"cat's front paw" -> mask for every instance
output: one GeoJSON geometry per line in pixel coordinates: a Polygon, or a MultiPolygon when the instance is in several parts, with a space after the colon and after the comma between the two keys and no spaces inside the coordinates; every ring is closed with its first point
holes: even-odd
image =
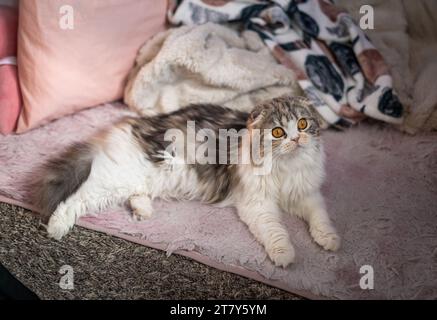
{"type": "Polygon", "coordinates": [[[295,258],[295,251],[292,245],[291,244],[287,246],[277,247],[276,247],[268,251],[268,254],[270,258],[276,266],[285,268],[289,265],[294,262],[295,258]]]}
{"type": "Polygon", "coordinates": [[[317,243],[326,250],[335,251],[337,251],[340,247],[341,243],[341,239],[333,228],[329,226],[324,227],[314,228],[311,230],[311,234],[316,243],[317,243]]]}

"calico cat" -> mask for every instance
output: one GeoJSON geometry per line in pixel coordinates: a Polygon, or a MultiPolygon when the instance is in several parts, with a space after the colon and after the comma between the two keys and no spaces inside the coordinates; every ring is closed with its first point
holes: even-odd
{"type": "MultiPolygon", "coordinates": [[[[153,211],[152,202],[154,198],[185,200],[197,199],[207,203],[236,207],[239,216],[262,245],[275,265],[285,267],[294,261],[295,252],[281,218],[283,212],[296,215],[307,221],[312,238],[326,250],[338,250],[340,239],[328,216],[320,190],[324,175],[324,155],[319,132],[319,124],[315,112],[306,98],[283,96],[258,105],[249,113],[237,111],[214,105],[192,105],[171,113],[147,117],[127,117],[109,129],[97,134],[89,141],[73,145],[65,152],[45,165],[36,197],[42,212],[49,236],[59,240],[72,228],[78,218],[87,213],[100,211],[112,205],[128,202],[132,210],[133,216],[139,219],[150,217],[153,211]],[[174,139],[167,139],[166,134],[171,128],[182,132],[184,139],[188,137],[187,121],[193,121],[196,132],[206,129],[220,136],[221,129],[243,131],[236,144],[227,143],[226,161],[221,160],[215,163],[200,163],[190,161],[190,153],[180,155],[181,150],[174,139]],[[234,151],[245,152],[242,141],[247,137],[250,144],[254,144],[255,132],[261,134],[261,145],[270,144],[271,148],[264,148],[260,154],[262,159],[270,159],[270,170],[264,174],[258,174],[259,165],[251,161],[244,163],[231,163],[230,157],[234,151]],[[182,158],[183,162],[167,161],[182,158]]],[[[219,144],[214,139],[214,146],[219,154],[219,144]]],[[[194,150],[200,149],[200,144],[196,142],[194,150]]]]}

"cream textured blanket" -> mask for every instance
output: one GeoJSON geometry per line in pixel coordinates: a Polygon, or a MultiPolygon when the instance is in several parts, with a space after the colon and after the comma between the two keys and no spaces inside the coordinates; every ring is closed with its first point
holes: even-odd
{"type": "Polygon", "coordinates": [[[215,24],[208,23],[201,26],[186,26],[168,30],[158,34],[141,48],[137,57],[136,66],[131,72],[124,96],[125,103],[132,109],[143,115],[173,111],[191,103],[214,103],[245,111],[250,110],[256,103],[285,94],[299,94],[298,89],[293,72],[278,63],[256,33],[251,31],[246,31],[240,34],[232,29],[215,24]]]}
{"type": "MultiPolygon", "coordinates": [[[[204,102],[217,103],[245,110],[258,101],[275,97],[285,93],[300,94],[295,77],[289,70],[275,62],[268,49],[254,32],[248,31],[242,33],[240,38],[238,33],[228,28],[211,24],[207,24],[200,27],[182,27],[169,30],[158,35],[143,46],[138,55],[136,66],[132,71],[125,92],[125,102],[134,110],[142,114],[149,114],[172,111],[190,103],[204,102]]],[[[437,10],[437,2],[433,0],[410,1],[406,0],[336,0],[336,4],[346,9],[358,22],[360,18],[360,6],[371,5],[374,9],[374,30],[364,30],[390,67],[393,83],[401,102],[406,108],[406,116],[401,129],[410,133],[437,129],[437,19],[434,14],[437,10]]]]}

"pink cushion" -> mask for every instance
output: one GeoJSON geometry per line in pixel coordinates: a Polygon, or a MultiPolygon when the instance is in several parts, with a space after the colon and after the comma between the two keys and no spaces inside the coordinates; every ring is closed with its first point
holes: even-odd
{"type": "Polygon", "coordinates": [[[10,65],[0,66],[0,133],[4,134],[8,134],[13,132],[15,128],[20,112],[20,107],[21,103],[20,94],[17,75],[17,67],[10,65]]]}
{"type": "Polygon", "coordinates": [[[18,56],[19,74],[24,106],[18,122],[17,132],[21,133],[49,121],[85,108],[121,98],[128,73],[133,65],[137,51],[146,40],[165,27],[166,1],[142,0],[85,0],[67,1],[73,10],[73,29],[64,29],[60,27],[60,19],[67,14],[59,12],[65,4],[66,0],[47,0],[41,1],[21,0],[19,9],[18,56]]]}
{"type": "MultiPolygon", "coordinates": [[[[0,133],[5,134],[11,133],[15,128],[20,111],[20,94],[17,76],[17,67],[14,65],[0,65],[0,133]]],[[[16,55],[17,45],[17,36],[18,14],[16,9],[4,6],[0,6],[0,59],[7,57],[12,57],[16,55]]]]}

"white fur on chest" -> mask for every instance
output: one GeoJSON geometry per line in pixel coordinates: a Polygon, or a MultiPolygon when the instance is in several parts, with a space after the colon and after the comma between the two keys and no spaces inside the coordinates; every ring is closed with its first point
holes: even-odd
{"type": "MultiPolygon", "coordinates": [[[[257,175],[248,167],[242,166],[239,171],[241,178],[241,182],[244,186],[242,190],[237,190],[237,194],[244,191],[244,196],[253,201],[260,201],[260,198],[271,199],[278,203],[288,204],[290,201],[294,202],[319,189],[324,179],[324,159],[323,148],[317,149],[300,150],[299,154],[289,156],[274,162],[272,168],[271,172],[265,175],[257,175]]],[[[237,202],[239,197],[234,197],[237,202]]]]}
{"type": "Polygon", "coordinates": [[[292,158],[288,161],[279,162],[278,166],[279,166],[278,170],[275,170],[273,174],[276,174],[279,181],[279,188],[278,193],[281,199],[286,198],[295,201],[310,193],[319,189],[324,179],[324,159],[322,151],[312,151],[310,152],[303,152],[294,158],[292,158]]]}

